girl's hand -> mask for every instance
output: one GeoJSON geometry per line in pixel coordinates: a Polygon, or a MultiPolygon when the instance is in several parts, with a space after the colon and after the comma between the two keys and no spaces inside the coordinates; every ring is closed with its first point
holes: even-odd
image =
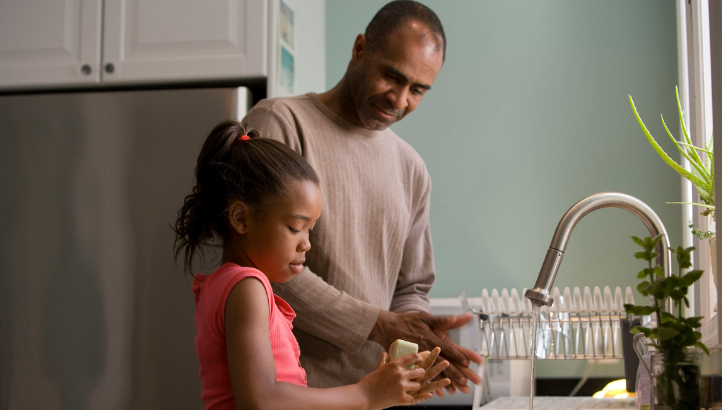
{"type": "Polygon", "coordinates": [[[408,405],[417,402],[415,395],[421,386],[420,380],[424,378],[426,370],[420,366],[410,370],[404,368],[409,365],[422,363],[429,356],[417,353],[406,355],[397,359],[387,362],[388,358],[387,354],[383,353],[376,370],[363,378],[359,384],[368,400],[370,409],[379,409],[399,405],[408,405]]]}
{"type": "Polygon", "coordinates": [[[446,378],[434,381],[434,378],[449,366],[449,361],[443,360],[435,365],[433,365],[441,350],[439,347],[435,347],[431,352],[422,352],[421,354],[427,356],[419,366],[425,370],[425,374],[421,380],[418,380],[420,384],[420,389],[413,394],[415,400],[413,404],[415,404],[433,397],[433,392],[451,384],[450,378],[446,378]]]}

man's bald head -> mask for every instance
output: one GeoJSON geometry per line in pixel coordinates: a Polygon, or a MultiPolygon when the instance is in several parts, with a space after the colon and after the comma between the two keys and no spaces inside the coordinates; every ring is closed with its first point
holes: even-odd
{"type": "Polygon", "coordinates": [[[445,60],[446,40],[442,24],[436,14],[426,6],[415,1],[407,0],[396,0],[387,4],[379,10],[368,25],[364,34],[369,53],[373,53],[378,47],[383,47],[389,35],[404,24],[413,21],[421,23],[429,29],[433,41],[442,52],[445,60]]]}

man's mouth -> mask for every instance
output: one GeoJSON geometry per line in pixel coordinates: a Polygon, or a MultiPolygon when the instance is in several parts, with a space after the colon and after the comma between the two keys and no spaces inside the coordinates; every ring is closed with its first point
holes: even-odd
{"type": "Polygon", "coordinates": [[[397,118],[397,114],[396,116],[392,111],[391,113],[382,109],[377,106],[374,105],[375,110],[376,109],[378,116],[387,121],[389,121],[393,120],[397,118]]]}

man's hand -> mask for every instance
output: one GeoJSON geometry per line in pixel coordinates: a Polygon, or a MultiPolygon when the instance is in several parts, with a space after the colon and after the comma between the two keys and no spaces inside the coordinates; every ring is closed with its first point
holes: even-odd
{"type": "Polygon", "coordinates": [[[451,364],[443,373],[450,379],[452,384],[446,388],[452,395],[457,389],[465,393],[471,391],[467,385],[467,379],[473,383],[478,384],[482,381],[477,374],[469,368],[470,360],[477,363],[481,362],[482,358],[472,350],[459,346],[451,341],[448,335],[448,330],[459,328],[469,322],[473,316],[469,313],[457,316],[440,317],[431,315],[425,312],[410,312],[399,314],[382,310],[368,339],[381,345],[386,349],[395,339],[402,339],[419,344],[419,350],[431,350],[438,345],[441,349],[441,356],[451,364]]]}

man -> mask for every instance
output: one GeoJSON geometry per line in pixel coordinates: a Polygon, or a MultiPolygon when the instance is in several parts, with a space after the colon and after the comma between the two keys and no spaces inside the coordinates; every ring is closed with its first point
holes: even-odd
{"type": "Polygon", "coordinates": [[[423,351],[440,345],[444,357],[452,364],[445,374],[452,380],[451,393],[458,389],[468,393],[467,379],[479,384],[480,378],[469,369],[469,359],[479,363],[482,359],[472,351],[458,346],[449,340],[447,330],[461,326],[472,318],[468,315],[442,318],[431,316],[428,294],[435,277],[429,222],[430,177],[421,157],[388,127],[413,111],[434,82],[444,62],[446,41],[442,26],[434,12],[415,1],[400,0],[389,3],[381,9],[354,42],[351,61],[343,78],[335,87],[324,93],[260,101],[244,119],[244,123],[260,132],[261,136],[279,139],[304,156],[319,174],[325,207],[311,235],[312,250],[308,252],[304,270],[291,281],[273,289],[295,309],[294,331],[302,350],[301,360],[311,387],[332,387],[356,382],[375,368],[381,353],[397,338],[418,343],[423,351]]]}

